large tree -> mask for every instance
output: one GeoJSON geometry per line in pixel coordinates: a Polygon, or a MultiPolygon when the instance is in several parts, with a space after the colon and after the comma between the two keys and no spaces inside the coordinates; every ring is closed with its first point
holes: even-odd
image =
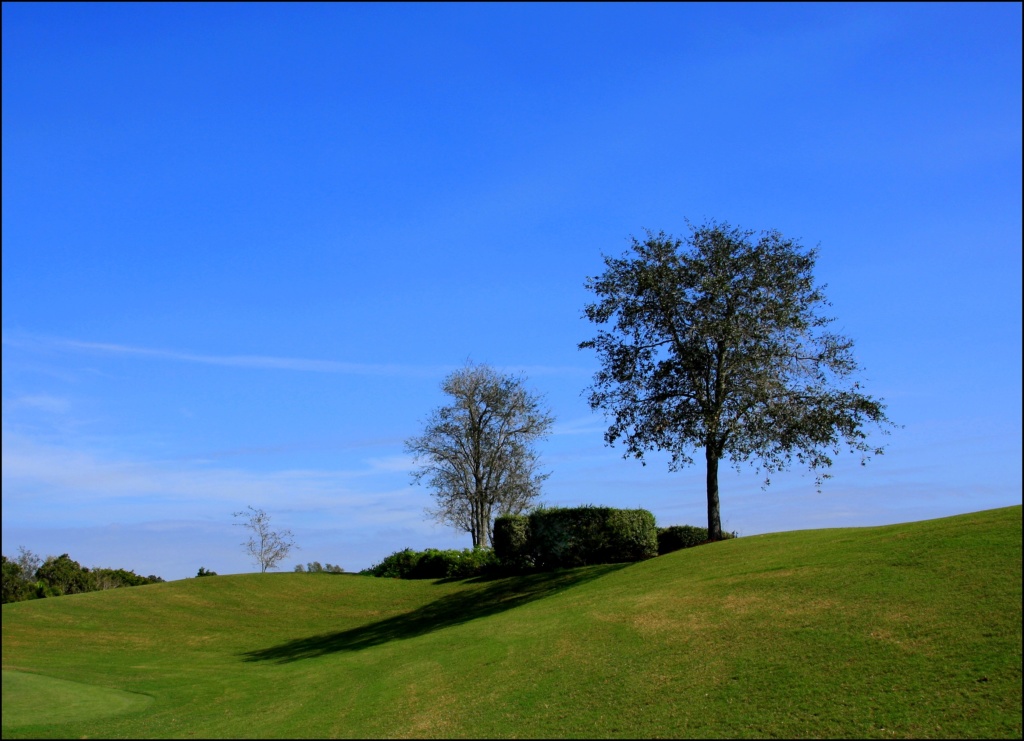
{"type": "Polygon", "coordinates": [[[709,538],[721,539],[718,476],[719,461],[726,458],[737,465],[755,458],[767,472],[785,470],[794,459],[816,472],[818,487],[842,446],[860,453],[863,461],[883,450],[868,443],[865,426],[872,422],[885,432],[890,425],[882,401],[862,393],[850,340],[827,329],[834,320],[820,313],[829,303],[812,276],[817,254],[775,231],[756,233],[713,221],[692,229],[686,240],[648,231],[644,242],[632,238],[632,251],[619,258],[604,256],[606,271],[585,283],[598,299],[584,308],[588,320],[607,327],[579,346],[596,350],[602,365],[588,391],[591,408],[604,410],[611,420],[604,439],[610,445],[621,439],[630,455],[642,460],[649,450],[668,451],[671,471],[694,463],[690,453],[703,448],[707,468],[706,483],[709,538]]]}
{"type": "Polygon", "coordinates": [[[520,514],[537,498],[543,481],[549,474],[538,473],[539,459],[531,445],[549,433],[554,418],[542,406],[542,399],[525,388],[523,379],[499,373],[487,365],[468,365],[444,378],[441,388],[453,401],[433,411],[426,422],[423,434],[406,440],[406,450],[415,456],[418,467],[412,474],[414,481],[426,480],[433,491],[437,506],[428,512],[439,521],[470,533],[474,548],[491,545],[493,518],[505,514],[520,514]]]}

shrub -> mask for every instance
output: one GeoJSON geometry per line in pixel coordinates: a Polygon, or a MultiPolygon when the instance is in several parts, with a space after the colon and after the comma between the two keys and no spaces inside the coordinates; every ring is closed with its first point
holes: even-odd
{"type": "Polygon", "coordinates": [[[31,593],[31,583],[26,579],[20,564],[3,556],[2,561],[2,604],[28,599],[31,593]]]}
{"type": "Polygon", "coordinates": [[[449,561],[449,566],[445,578],[464,579],[492,572],[498,567],[498,559],[493,549],[485,548],[477,548],[475,549],[465,549],[461,551],[446,551],[446,553],[455,554],[455,558],[449,561]]]}
{"type": "Polygon", "coordinates": [[[416,565],[423,554],[407,548],[401,551],[397,551],[386,557],[379,563],[366,569],[362,573],[378,577],[395,578],[410,578],[408,575],[416,565]]]}
{"type": "Polygon", "coordinates": [[[304,568],[301,563],[295,566],[295,572],[322,573],[344,573],[344,569],[339,565],[333,565],[328,562],[322,565],[317,561],[308,563],[304,568]]]}
{"type": "Polygon", "coordinates": [[[534,561],[529,549],[529,519],[526,515],[510,515],[497,516],[494,523],[493,532],[493,543],[495,556],[504,568],[515,570],[523,570],[533,567],[534,561]]]}
{"type": "Polygon", "coordinates": [[[606,527],[609,533],[609,554],[612,562],[645,560],[657,556],[657,530],[653,514],[643,509],[612,509],[606,521],[606,527]]]}
{"type": "Polygon", "coordinates": [[[413,579],[437,579],[446,577],[450,558],[446,556],[448,552],[435,549],[428,549],[420,553],[418,560],[409,573],[402,578],[413,579]]]}
{"type": "Polygon", "coordinates": [[[585,506],[574,508],[535,509],[528,517],[528,548],[536,567],[544,569],[573,567],[602,563],[632,562],[657,556],[657,534],[654,517],[649,511],[641,509],[629,510],[606,507],[585,506]]]}
{"type": "Polygon", "coordinates": [[[682,549],[703,544],[708,541],[708,532],[706,528],[687,525],[676,525],[658,529],[658,554],[662,555],[682,549]]]}
{"type": "Polygon", "coordinates": [[[491,549],[440,550],[434,548],[419,552],[407,548],[392,554],[379,563],[359,573],[380,577],[410,579],[469,578],[489,571],[496,567],[498,561],[491,549]]]}
{"type": "Polygon", "coordinates": [[[216,576],[217,572],[210,570],[206,570],[205,567],[200,567],[197,573],[197,578],[200,577],[216,576]]]}
{"type": "MultiPolygon", "coordinates": [[[[704,544],[708,542],[708,532],[706,528],[686,525],[677,525],[657,529],[658,555],[662,555],[682,549],[704,544]]],[[[738,537],[735,532],[722,532],[722,540],[738,537]]]]}

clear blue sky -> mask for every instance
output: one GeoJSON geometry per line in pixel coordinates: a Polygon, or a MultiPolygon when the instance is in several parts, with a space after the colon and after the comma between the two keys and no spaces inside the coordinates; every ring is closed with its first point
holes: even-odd
{"type": "Polygon", "coordinates": [[[603,420],[580,395],[598,366],[593,353],[576,349],[594,330],[582,317],[586,279],[646,228],[684,235],[686,222],[713,218],[756,230],[773,228],[821,250],[818,268],[840,330],[854,338],[868,392],[884,398],[896,423],[886,454],[865,466],[845,455],[820,494],[804,471],[776,477],[767,492],[751,469],[721,475],[723,526],[744,535],[791,529],[886,524],[1021,503],[1021,4],[993,4],[195,5],[14,3],[2,9],[2,113],[3,553],[69,554],[87,566],[121,567],[170,579],[193,576],[201,565],[224,574],[251,570],[230,513],[250,505],[266,509],[302,546],[284,565],[319,559],[356,571],[403,547],[468,547],[470,537],[426,520],[429,490],[411,484],[403,442],[444,399],[438,383],[468,359],[525,375],[559,420],[554,435],[538,447],[549,471],[545,502],[649,508],[661,524],[707,524],[702,466],[671,474],[657,455],[644,467],[603,444],[603,420]]]}

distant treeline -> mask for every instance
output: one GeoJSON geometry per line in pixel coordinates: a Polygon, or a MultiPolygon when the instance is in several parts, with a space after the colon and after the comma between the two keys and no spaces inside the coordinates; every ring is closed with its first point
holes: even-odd
{"type": "Polygon", "coordinates": [[[140,576],[129,570],[97,567],[85,568],[65,554],[58,557],[48,556],[45,560],[21,546],[17,559],[11,559],[2,555],[2,600],[4,604],[12,602],[164,582],[160,576],[140,576]]]}
{"type": "Polygon", "coordinates": [[[317,561],[307,563],[305,567],[301,564],[297,564],[294,568],[294,572],[299,573],[333,573],[337,574],[344,573],[343,567],[329,563],[322,565],[317,561]]]}

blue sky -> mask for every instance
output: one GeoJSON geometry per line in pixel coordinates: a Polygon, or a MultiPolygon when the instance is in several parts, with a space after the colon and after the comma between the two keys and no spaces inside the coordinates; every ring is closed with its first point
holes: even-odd
{"type": "Polygon", "coordinates": [[[538,447],[549,471],[545,502],[649,508],[661,524],[707,524],[702,466],[671,474],[659,455],[643,466],[602,443],[603,422],[581,395],[597,366],[594,353],[576,349],[594,330],[582,317],[584,282],[646,228],[684,236],[687,222],[714,218],[754,230],[775,229],[821,251],[817,269],[841,331],[854,338],[868,392],[884,398],[896,423],[886,454],[862,468],[854,455],[840,459],[821,494],[805,471],[776,476],[766,492],[752,469],[721,472],[723,526],[746,535],[783,530],[895,523],[1021,503],[1021,5],[1015,4],[178,5],[174,4],[3,4],[2,109],[3,553],[70,554],[85,565],[128,568],[173,579],[193,576],[201,565],[225,574],[251,570],[230,513],[253,504],[293,531],[300,549],[284,565],[316,560],[359,570],[404,547],[468,547],[469,536],[428,521],[429,490],[411,484],[403,442],[443,400],[439,381],[469,359],[525,376],[558,418],[554,434],[538,447]]]}

